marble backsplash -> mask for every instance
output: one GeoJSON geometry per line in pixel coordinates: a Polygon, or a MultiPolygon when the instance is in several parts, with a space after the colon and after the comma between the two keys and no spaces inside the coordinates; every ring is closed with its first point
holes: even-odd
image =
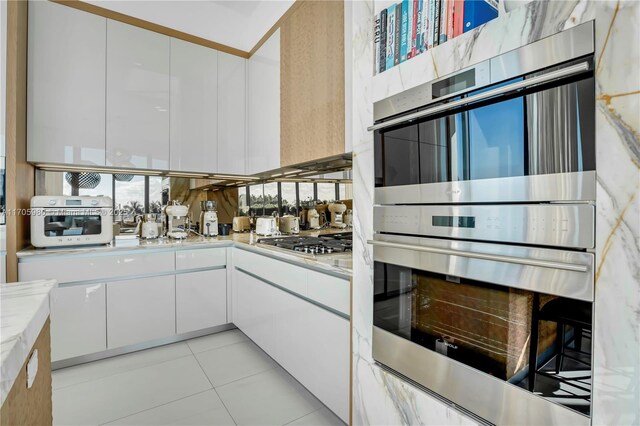
{"type": "Polygon", "coordinates": [[[473,424],[474,420],[441,400],[381,369],[374,364],[371,353],[373,270],[372,252],[366,242],[373,235],[373,134],[365,129],[373,122],[373,102],[587,21],[595,20],[596,34],[595,70],[596,84],[596,135],[597,189],[596,222],[596,272],[592,424],[597,425],[640,424],[640,196],[640,36],[640,1],[561,1],[505,2],[499,18],[378,75],[373,77],[372,19],[376,5],[372,0],[350,1],[353,83],[350,95],[352,102],[353,180],[354,192],[353,357],[353,424],[436,424],[440,425],[473,424]]]}

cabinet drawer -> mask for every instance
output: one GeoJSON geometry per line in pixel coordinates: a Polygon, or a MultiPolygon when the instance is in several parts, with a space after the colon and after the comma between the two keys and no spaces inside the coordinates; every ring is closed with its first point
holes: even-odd
{"type": "Polygon", "coordinates": [[[308,271],[307,290],[307,297],[321,304],[331,308],[346,315],[350,315],[350,286],[349,281],[332,276],[313,271],[308,271]]]}
{"type": "Polygon", "coordinates": [[[210,248],[208,249],[182,250],[176,251],[175,258],[176,270],[180,270],[193,269],[226,266],[226,248],[210,248]]]}
{"type": "Polygon", "coordinates": [[[306,283],[307,277],[307,269],[295,266],[282,261],[243,250],[236,250],[234,257],[234,266],[242,269],[253,274],[262,279],[273,283],[303,296],[307,296],[307,287],[306,283]]]}
{"type": "Polygon", "coordinates": [[[60,283],[107,279],[119,277],[142,275],[169,271],[174,272],[174,252],[168,251],[167,252],[145,253],[136,253],[117,255],[75,256],[69,256],[51,257],[50,259],[24,262],[19,262],[19,281],[26,281],[54,278],[60,283]]]}

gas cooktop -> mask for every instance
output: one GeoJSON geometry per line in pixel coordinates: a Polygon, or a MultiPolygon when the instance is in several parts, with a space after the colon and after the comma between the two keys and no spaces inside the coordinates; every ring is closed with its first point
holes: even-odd
{"type": "Polygon", "coordinates": [[[320,235],[317,237],[293,236],[266,238],[259,239],[257,243],[276,247],[302,253],[319,255],[326,254],[344,253],[352,251],[352,232],[343,232],[341,233],[336,233],[320,235]]]}

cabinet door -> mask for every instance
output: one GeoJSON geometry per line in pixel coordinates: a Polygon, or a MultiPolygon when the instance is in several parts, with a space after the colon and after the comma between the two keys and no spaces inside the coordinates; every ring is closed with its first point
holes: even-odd
{"type": "Polygon", "coordinates": [[[170,37],[112,20],[107,21],[107,60],[106,155],[107,165],[125,168],[137,168],[167,170],[169,166],[169,143],[170,37]]]}
{"type": "Polygon", "coordinates": [[[175,335],[175,276],[160,276],[107,283],[107,343],[109,349],[133,344],[169,336],[175,335]]]}
{"type": "Polygon", "coordinates": [[[345,110],[344,1],[311,1],[302,3],[281,25],[281,47],[282,51],[281,64],[282,91],[281,96],[281,165],[285,166],[345,153],[345,110]],[[322,29],[322,36],[317,35],[318,29],[322,29]]]}
{"type": "Polygon", "coordinates": [[[270,354],[274,353],[275,344],[275,318],[273,308],[273,292],[269,290],[274,288],[243,272],[238,270],[236,288],[237,326],[250,338],[266,352],[270,354]]]}
{"type": "Polygon", "coordinates": [[[218,56],[218,157],[217,172],[244,175],[246,171],[245,159],[246,129],[246,68],[247,60],[236,56],[220,52],[218,56]]]}
{"type": "Polygon", "coordinates": [[[56,361],[106,350],[106,303],[105,284],[89,284],[73,286],[57,287],[52,293],[51,320],[51,341],[52,361],[56,361]]]}
{"type": "Polygon", "coordinates": [[[171,38],[171,45],[170,138],[170,170],[176,171],[214,173],[217,166],[217,117],[218,100],[217,85],[218,51],[184,41],[171,38]]]}
{"type": "Polygon", "coordinates": [[[280,164],[280,30],[277,30],[252,56],[249,60],[248,81],[248,97],[249,101],[248,116],[249,129],[247,149],[248,173],[253,174],[279,168],[280,164]]]}
{"type": "Polygon", "coordinates": [[[176,328],[178,334],[199,330],[227,323],[227,312],[226,269],[215,270],[180,274],[176,275],[176,328]]]}
{"type": "Polygon", "coordinates": [[[46,1],[35,1],[29,3],[27,132],[28,142],[27,155],[28,161],[37,162],[105,166],[105,72],[106,50],[106,19],[65,6],[46,1]]]}

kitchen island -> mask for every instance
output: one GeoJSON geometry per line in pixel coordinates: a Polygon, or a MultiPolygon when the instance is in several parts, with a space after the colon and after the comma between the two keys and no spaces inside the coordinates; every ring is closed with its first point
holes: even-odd
{"type": "Polygon", "coordinates": [[[49,326],[50,304],[50,293],[56,286],[56,280],[42,280],[40,281],[6,284],[0,285],[0,319],[2,330],[0,337],[0,403],[2,407],[0,413],[0,424],[52,424],[50,347],[49,326]]]}

